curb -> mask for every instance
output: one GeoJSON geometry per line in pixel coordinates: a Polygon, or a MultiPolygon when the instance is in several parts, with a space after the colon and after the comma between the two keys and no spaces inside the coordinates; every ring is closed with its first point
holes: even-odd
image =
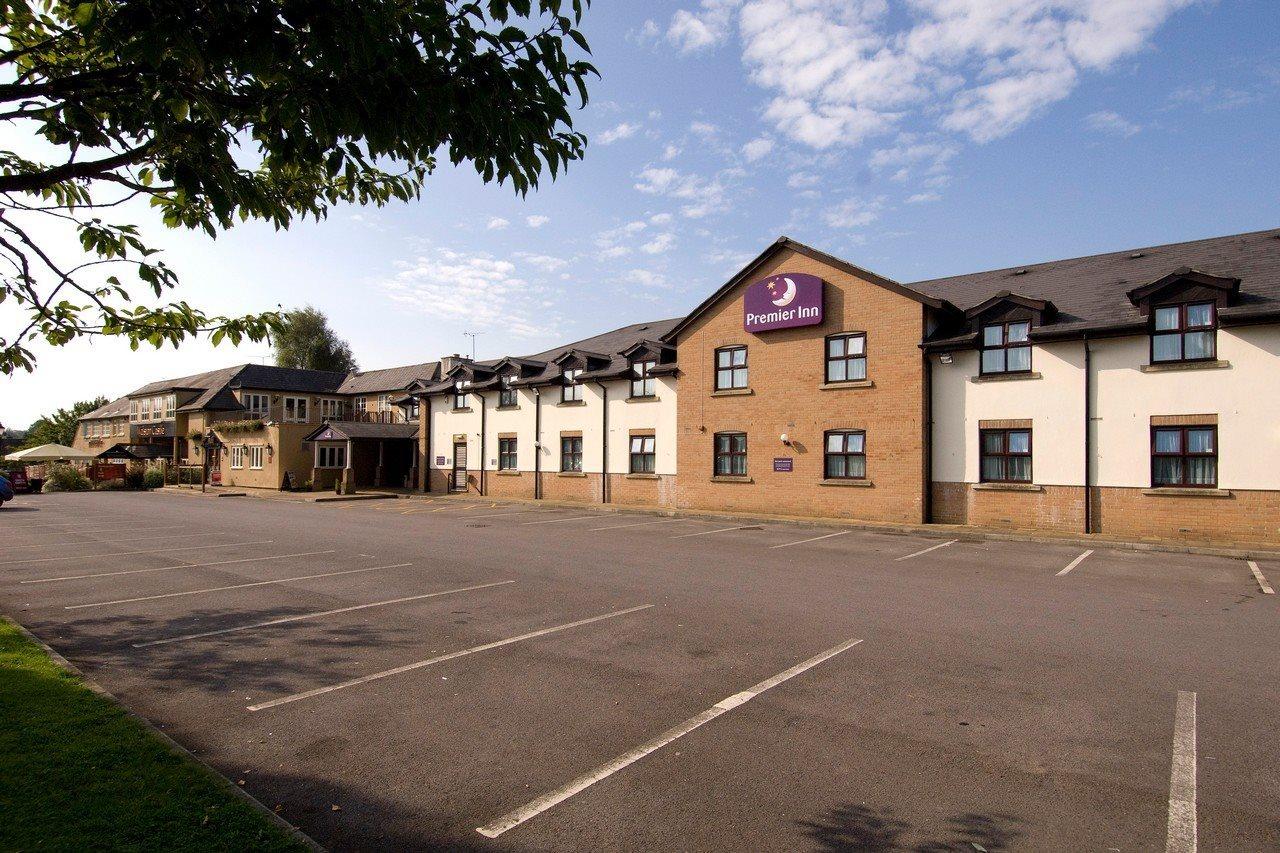
{"type": "Polygon", "coordinates": [[[0,615],[0,619],[16,628],[26,638],[39,646],[51,660],[67,671],[79,678],[90,691],[112,703],[128,716],[141,724],[171,749],[208,771],[219,784],[265,816],[275,825],[296,841],[317,853],[327,853],[326,849],[313,840],[299,828],[290,823],[263,803],[216,770],[166,733],[149,720],[128,707],[114,695],[88,677],[72,663],[17,621],[8,615],[0,615]]]}

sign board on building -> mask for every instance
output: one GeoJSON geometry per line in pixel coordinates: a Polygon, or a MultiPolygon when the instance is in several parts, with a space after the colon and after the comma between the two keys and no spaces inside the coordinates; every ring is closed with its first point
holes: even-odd
{"type": "Polygon", "coordinates": [[[816,276],[799,273],[781,273],[750,285],[744,294],[744,330],[751,333],[819,324],[823,319],[823,281],[816,276]]]}
{"type": "Polygon", "coordinates": [[[773,460],[773,470],[776,472],[793,472],[793,457],[775,457],[773,460]]]}
{"type": "Polygon", "coordinates": [[[436,466],[443,466],[447,464],[446,456],[436,456],[436,466]]]}
{"type": "Polygon", "coordinates": [[[142,438],[169,437],[173,437],[173,421],[163,423],[150,425],[138,425],[134,427],[135,435],[142,438]]]}

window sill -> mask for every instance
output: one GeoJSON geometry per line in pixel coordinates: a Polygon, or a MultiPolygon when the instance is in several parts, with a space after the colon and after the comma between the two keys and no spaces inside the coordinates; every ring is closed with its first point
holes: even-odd
{"type": "Polygon", "coordinates": [[[971,376],[969,382],[976,383],[1028,380],[1038,380],[1043,378],[1042,374],[1038,372],[1017,372],[1010,373],[980,374],[976,376],[971,376]]]}
{"type": "Polygon", "coordinates": [[[557,472],[556,476],[570,478],[585,478],[587,473],[583,472],[561,471],[563,472],[557,472]]]}
{"type": "Polygon", "coordinates": [[[754,481],[750,476],[736,476],[718,475],[710,477],[710,482],[715,483],[753,483],[754,481]]]}
{"type": "Polygon", "coordinates": [[[1044,492],[1043,486],[1031,483],[1012,483],[990,482],[982,482],[973,485],[973,490],[990,491],[1038,492],[1044,492]]]}
{"type": "Polygon", "coordinates": [[[474,410],[469,406],[467,407],[456,407],[449,410],[454,413],[468,413],[474,410]]]}
{"type": "Polygon", "coordinates": [[[710,397],[744,396],[753,395],[753,390],[749,388],[742,388],[740,389],[722,389],[711,391],[710,397]]]}
{"type": "Polygon", "coordinates": [[[506,469],[501,469],[494,472],[499,476],[521,476],[522,472],[518,470],[506,469]]]}
{"type": "Polygon", "coordinates": [[[625,479],[648,480],[658,480],[660,475],[647,473],[629,473],[625,475],[625,479]]]}
{"type": "Polygon", "coordinates": [[[1206,360],[1202,361],[1170,362],[1141,365],[1140,370],[1144,373],[1154,373],[1173,372],[1191,370],[1219,369],[1230,368],[1231,362],[1224,360],[1206,360]]]}
{"type": "Polygon", "coordinates": [[[632,403],[653,403],[660,402],[660,398],[655,395],[649,396],[638,396],[625,398],[625,402],[629,404],[632,403]]]}
{"type": "Polygon", "coordinates": [[[519,410],[520,406],[517,404],[513,405],[501,405],[496,407],[494,411],[512,411],[519,410]]]}
{"type": "Polygon", "coordinates": [[[858,380],[824,383],[818,386],[820,390],[826,391],[831,390],[856,389],[874,388],[874,380],[866,380],[858,380]]]}
{"type": "Polygon", "coordinates": [[[819,480],[818,485],[822,486],[841,487],[873,487],[875,482],[865,479],[857,479],[849,478],[845,479],[837,478],[819,480]]]}
{"type": "Polygon", "coordinates": [[[558,407],[578,407],[587,405],[585,400],[579,400],[577,401],[562,401],[555,404],[558,407]]]}
{"type": "Polygon", "coordinates": [[[1153,487],[1155,488],[1144,489],[1142,493],[1148,496],[1193,497],[1215,498],[1222,497],[1231,497],[1232,493],[1228,490],[1213,488],[1187,487],[1153,487]]]}

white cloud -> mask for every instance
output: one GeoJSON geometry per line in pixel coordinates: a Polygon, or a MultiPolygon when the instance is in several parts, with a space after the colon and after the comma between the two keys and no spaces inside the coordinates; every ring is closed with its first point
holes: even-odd
{"type": "Polygon", "coordinates": [[[682,173],[673,168],[648,166],[639,173],[635,188],[643,193],[661,195],[687,202],[681,209],[682,214],[689,218],[699,218],[725,206],[726,188],[718,178],[708,179],[695,174],[682,173]]]}
{"type": "Polygon", "coordinates": [[[749,162],[755,162],[765,157],[772,152],[775,146],[774,140],[767,136],[761,136],[750,141],[742,146],[742,155],[749,162]]]}
{"type": "Polygon", "coordinates": [[[905,200],[910,204],[929,203],[940,200],[942,196],[938,192],[927,192],[917,193],[910,196],[905,200]]]}
{"type": "Polygon", "coordinates": [[[545,291],[521,276],[514,262],[482,253],[471,254],[445,249],[432,249],[409,262],[398,264],[400,270],[391,278],[381,283],[381,290],[393,301],[434,319],[488,329],[519,337],[538,337],[548,334],[548,313],[539,306],[545,291]]]}
{"type": "Polygon", "coordinates": [[[653,239],[645,243],[640,247],[642,251],[648,254],[662,254],[670,250],[675,245],[675,235],[669,232],[655,235],[653,239]]]}
{"type": "Polygon", "coordinates": [[[717,136],[720,130],[719,127],[712,123],[704,121],[692,121],[689,127],[689,130],[704,140],[708,140],[717,136]]]}
{"type": "Polygon", "coordinates": [[[833,228],[846,229],[862,227],[878,220],[883,204],[883,199],[879,198],[870,200],[852,198],[834,207],[827,209],[823,214],[824,221],[833,228]]]}
{"type": "Polygon", "coordinates": [[[499,230],[507,228],[510,224],[507,219],[499,217],[493,217],[487,222],[487,230],[499,230]]]}
{"type": "Polygon", "coordinates": [[[530,265],[547,272],[555,272],[564,268],[569,263],[566,259],[550,255],[524,252],[520,252],[515,255],[517,258],[530,265]]]}
{"type": "Polygon", "coordinates": [[[639,28],[640,29],[628,33],[628,39],[639,44],[651,44],[657,41],[661,36],[661,29],[654,19],[646,19],[639,28]]]}
{"type": "Polygon", "coordinates": [[[1135,135],[1142,130],[1140,125],[1125,118],[1114,111],[1105,110],[1095,112],[1086,117],[1086,123],[1089,128],[1097,131],[1127,137],[1135,135]]]}
{"type": "Polygon", "coordinates": [[[669,213],[664,212],[662,213],[654,214],[649,218],[649,222],[655,225],[666,225],[673,221],[673,216],[669,213]]]}
{"type": "Polygon", "coordinates": [[[640,129],[641,125],[633,123],[623,122],[615,126],[602,132],[595,138],[599,145],[609,145],[615,142],[629,138],[635,135],[640,129]]]}
{"type": "Polygon", "coordinates": [[[531,228],[539,228],[551,221],[549,216],[541,215],[531,215],[526,217],[526,224],[531,228]]]}
{"type": "Polygon", "coordinates": [[[801,189],[816,186],[821,180],[819,176],[813,173],[801,172],[796,172],[789,175],[787,182],[788,187],[794,189],[801,189]]]}
{"type": "Polygon", "coordinates": [[[662,159],[665,161],[669,161],[675,159],[681,153],[681,149],[677,146],[669,143],[665,147],[662,154],[662,159]]]}
{"type": "Polygon", "coordinates": [[[638,268],[633,268],[622,273],[619,278],[623,283],[645,287],[668,289],[672,286],[662,273],[638,268]]]}
{"type": "Polygon", "coordinates": [[[600,253],[600,257],[606,259],[616,259],[631,254],[632,250],[630,247],[619,245],[603,248],[600,253]]]}
{"type": "Polygon", "coordinates": [[[1153,34],[1169,17],[1195,0],[832,0],[704,0],[697,8],[675,12],[666,37],[685,53],[724,43],[736,27],[750,79],[773,95],[763,114],[780,132],[816,148],[853,144],[889,130],[913,116],[982,143],[1008,134],[1052,104],[1069,96],[1084,74],[1101,72],[1147,47],[1153,34]]]}

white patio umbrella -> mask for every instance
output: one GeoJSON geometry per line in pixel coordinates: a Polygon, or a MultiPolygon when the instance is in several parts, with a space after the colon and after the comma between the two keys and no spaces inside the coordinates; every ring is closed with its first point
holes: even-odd
{"type": "Polygon", "coordinates": [[[87,461],[96,458],[96,454],[90,452],[82,451],[56,443],[50,443],[12,453],[5,456],[6,461],[29,463],[40,463],[66,461],[87,461]]]}

